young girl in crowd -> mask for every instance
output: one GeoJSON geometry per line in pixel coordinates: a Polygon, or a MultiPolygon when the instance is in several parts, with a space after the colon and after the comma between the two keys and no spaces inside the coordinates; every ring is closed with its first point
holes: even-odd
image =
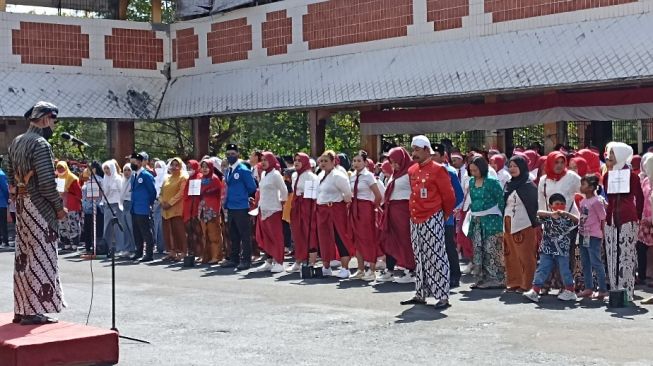
{"type": "Polygon", "coordinates": [[[221,205],[221,199],[223,188],[223,183],[214,172],[214,166],[211,160],[207,159],[202,161],[200,165],[202,176],[199,209],[199,220],[203,235],[204,250],[201,254],[204,263],[212,264],[216,264],[224,258],[224,250],[222,238],[220,209],[221,205]]]}
{"type": "Polygon", "coordinates": [[[121,174],[117,169],[117,164],[115,160],[109,160],[104,163],[102,167],[104,175],[102,186],[106,200],[103,200],[104,230],[103,239],[108,248],[115,248],[122,238],[117,235],[119,230],[112,220],[113,218],[112,211],[118,221],[122,213],[121,197],[123,185],[123,178],[121,174]]]}
{"type": "Polygon", "coordinates": [[[301,268],[301,264],[308,260],[310,265],[315,265],[317,258],[317,228],[314,211],[315,207],[315,199],[304,197],[306,187],[307,183],[312,184],[318,181],[318,177],[313,173],[310,163],[310,159],[308,155],[304,153],[297,153],[294,158],[294,165],[296,172],[293,173],[292,180],[294,196],[291,209],[291,234],[294,242],[295,250],[295,264],[287,269],[288,272],[298,272],[301,268]]]}
{"type": "Polygon", "coordinates": [[[161,210],[164,242],[167,253],[166,261],[180,261],[187,253],[184,222],[183,216],[184,214],[184,191],[186,188],[188,178],[185,171],[182,170],[183,163],[180,158],[174,158],[170,161],[169,170],[170,174],[166,174],[165,178],[160,189],[159,199],[161,210]]]}
{"type": "Polygon", "coordinates": [[[582,265],[585,288],[577,297],[586,298],[590,297],[602,300],[607,294],[606,277],[604,265],[601,256],[601,249],[603,234],[603,224],[606,217],[605,203],[602,197],[595,195],[599,185],[598,177],[593,174],[587,174],[581,180],[581,192],[586,196],[580,203],[579,247],[582,265]],[[594,292],[595,287],[593,280],[593,270],[596,274],[598,291],[594,292]]]}
{"type": "Polygon", "coordinates": [[[57,163],[56,171],[58,178],[64,180],[64,189],[61,193],[66,209],[68,210],[66,218],[59,226],[59,233],[62,243],[63,249],[67,251],[71,250],[76,251],[80,241],[81,227],[81,205],[82,193],[78,177],[71,172],[65,160],[57,163]]]}
{"type": "Polygon", "coordinates": [[[131,188],[133,176],[131,165],[128,163],[123,166],[123,184],[121,194],[121,200],[123,208],[122,214],[120,218],[123,228],[123,240],[117,248],[117,257],[127,258],[132,256],[135,248],[133,233],[133,225],[131,213],[131,188]]]}
{"type": "Polygon", "coordinates": [[[560,271],[565,288],[558,296],[558,299],[565,301],[574,301],[577,299],[574,289],[574,284],[569,262],[570,240],[570,234],[579,220],[577,216],[566,210],[567,204],[565,197],[559,193],[555,193],[550,196],[549,201],[549,210],[542,210],[538,211],[538,216],[543,224],[543,236],[539,251],[540,257],[532,287],[529,291],[524,293],[525,297],[534,302],[538,302],[540,291],[556,264],[560,271]]]}

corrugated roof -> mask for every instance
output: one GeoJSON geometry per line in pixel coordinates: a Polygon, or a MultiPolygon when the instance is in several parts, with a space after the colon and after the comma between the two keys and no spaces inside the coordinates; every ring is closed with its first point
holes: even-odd
{"type": "Polygon", "coordinates": [[[27,108],[40,100],[50,101],[59,107],[61,118],[71,117],[80,118],[119,119],[154,119],[168,81],[163,77],[158,78],[105,75],[53,73],[35,72],[28,72],[0,69],[0,115],[7,117],[22,117],[27,108]]]}
{"type": "Polygon", "coordinates": [[[334,106],[339,105],[477,94],[507,90],[520,90],[547,87],[582,85],[629,80],[653,80],[653,12],[638,15],[499,34],[485,37],[444,41],[295,62],[173,78],[160,108],[157,118],[167,118],[268,110],[334,106]]]}

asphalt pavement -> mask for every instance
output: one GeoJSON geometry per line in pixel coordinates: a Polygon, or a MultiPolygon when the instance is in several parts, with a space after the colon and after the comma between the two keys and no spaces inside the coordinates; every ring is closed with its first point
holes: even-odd
{"type": "MultiPolygon", "coordinates": [[[[505,294],[497,290],[470,290],[468,283],[453,291],[450,308],[439,312],[431,306],[401,306],[399,302],[412,296],[413,284],[381,284],[331,279],[302,281],[297,274],[235,273],[231,270],[202,266],[189,269],[156,261],[149,264],[135,264],[121,260],[116,267],[117,327],[122,335],[148,340],[150,345],[124,340],[120,344],[121,365],[395,365],[653,365],[652,345],[653,317],[651,306],[610,309],[598,302],[586,300],[576,303],[562,302],[549,295],[538,304],[530,303],[518,294],[505,294]]],[[[57,317],[66,321],[86,323],[93,290],[93,303],[87,324],[105,328],[111,328],[111,284],[109,261],[96,261],[90,262],[69,255],[60,257],[61,278],[68,307],[57,317]]],[[[0,312],[13,312],[12,292],[13,253],[3,250],[0,254],[0,312]]],[[[652,296],[653,289],[641,288],[635,293],[640,297],[652,296]]]]}

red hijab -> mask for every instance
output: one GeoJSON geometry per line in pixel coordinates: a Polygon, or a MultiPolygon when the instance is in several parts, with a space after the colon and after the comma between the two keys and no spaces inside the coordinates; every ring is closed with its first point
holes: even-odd
{"type": "Polygon", "coordinates": [[[278,161],[272,152],[266,151],[262,153],[263,159],[265,159],[268,163],[268,168],[264,170],[267,173],[269,173],[276,169],[280,170],[279,162],[278,161]]]}
{"type": "Polygon", "coordinates": [[[582,149],[577,152],[578,156],[584,158],[587,164],[588,173],[596,174],[597,176],[601,176],[601,167],[599,153],[593,151],[589,149],[582,149]]]}
{"type": "Polygon", "coordinates": [[[533,171],[534,169],[538,168],[538,161],[540,157],[540,155],[534,150],[530,149],[523,152],[526,157],[528,161],[528,167],[529,171],[533,171]]]}
{"type": "MultiPolygon", "coordinates": [[[[200,165],[198,161],[194,160],[189,160],[188,162],[187,169],[188,171],[192,170],[194,174],[193,175],[189,175],[189,180],[201,178],[200,165]]],[[[188,191],[188,185],[187,187],[187,193],[188,191]]]]}
{"type": "Polygon", "coordinates": [[[641,171],[641,159],[642,159],[640,155],[634,155],[631,160],[631,169],[635,174],[639,175],[641,171]]]}
{"type": "Polygon", "coordinates": [[[293,188],[293,192],[296,192],[298,183],[299,182],[299,178],[304,172],[309,171],[311,170],[310,161],[310,157],[306,154],[302,152],[300,152],[295,155],[300,161],[302,165],[300,169],[296,171],[297,175],[297,179],[296,180],[293,188]]]}
{"type": "Polygon", "coordinates": [[[571,162],[574,162],[577,168],[578,175],[583,178],[588,172],[588,164],[586,160],[584,158],[580,157],[575,157],[569,160],[571,165],[571,162]]]}
{"type": "MultiPolygon", "coordinates": [[[[395,180],[407,174],[410,167],[414,163],[408,152],[402,147],[396,147],[391,149],[388,156],[391,161],[397,164],[399,168],[393,172],[391,180],[386,188],[384,195],[384,205],[388,205],[394,188],[395,180]]],[[[380,225],[382,230],[387,230],[387,215],[385,212],[382,216],[380,225]]]]}
{"type": "Polygon", "coordinates": [[[367,170],[373,174],[375,174],[375,164],[373,160],[369,158],[366,161],[366,166],[367,170]]]}
{"type": "Polygon", "coordinates": [[[392,165],[389,160],[387,160],[382,163],[381,169],[385,176],[385,177],[389,178],[393,173],[393,170],[392,165]]]}
{"type": "Polygon", "coordinates": [[[490,158],[490,162],[495,165],[496,165],[496,169],[495,169],[497,172],[504,168],[505,164],[505,160],[501,154],[495,154],[490,158]]]}
{"type": "Polygon", "coordinates": [[[566,175],[567,171],[566,163],[567,163],[565,155],[559,151],[554,151],[549,153],[546,159],[545,166],[545,171],[547,178],[555,181],[559,180],[566,175]],[[565,163],[565,167],[564,167],[562,172],[558,174],[554,172],[554,167],[557,160],[563,159],[565,163]]]}

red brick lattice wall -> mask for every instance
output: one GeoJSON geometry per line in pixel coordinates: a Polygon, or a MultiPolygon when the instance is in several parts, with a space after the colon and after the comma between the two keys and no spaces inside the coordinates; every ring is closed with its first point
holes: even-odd
{"type": "Polygon", "coordinates": [[[407,36],[407,26],[413,24],[412,5],[412,0],[331,0],[308,5],[308,14],[303,15],[303,40],[309,43],[309,49],[316,49],[403,36],[407,36]]]}
{"type": "Polygon", "coordinates": [[[493,22],[500,22],[541,16],[581,10],[636,2],[637,0],[564,0],[557,1],[553,0],[485,0],[485,13],[492,13],[493,22]]]}
{"type": "Polygon", "coordinates": [[[157,62],[163,62],[163,40],[156,37],[156,32],[149,30],[139,30],[119,28],[112,28],[112,36],[105,36],[105,58],[113,61],[113,68],[146,69],[157,70],[157,62]]]}
{"type": "Polygon", "coordinates": [[[89,35],[81,33],[81,26],[30,22],[20,22],[20,30],[12,29],[12,54],[21,56],[21,63],[28,64],[62,65],[67,66],[82,66],[82,58],[89,59],[89,35]]]}
{"type": "Polygon", "coordinates": [[[438,31],[458,28],[462,28],[462,18],[469,15],[469,0],[427,0],[427,21],[434,22],[434,30],[438,31]]]}
{"type": "Polygon", "coordinates": [[[207,36],[207,50],[208,56],[212,58],[212,64],[223,63],[248,59],[248,51],[252,50],[252,26],[247,24],[247,18],[241,18],[228,21],[215,23],[211,24],[211,30],[207,36]]]}
{"type": "Polygon", "coordinates": [[[272,12],[266,14],[266,21],[262,23],[262,47],[267,49],[267,55],[270,56],[288,53],[287,52],[287,46],[292,43],[292,18],[288,17],[286,10],[282,10],[278,11],[272,12]]]}
{"type": "Polygon", "coordinates": [[[199,39],[198,35],[194,34],[194,28],[187,28],[185,29],[176,30],[176,38],[172,40],[172,52],[173,62],[177,62],[177,68],[180,69],[191,68],[195,66],[195,61],[199,56],[199,39]]]}

